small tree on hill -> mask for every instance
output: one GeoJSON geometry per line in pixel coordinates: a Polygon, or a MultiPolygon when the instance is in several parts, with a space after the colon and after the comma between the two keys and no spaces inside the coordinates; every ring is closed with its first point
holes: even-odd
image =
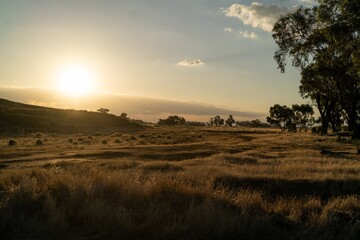
{"type": "Polygon", "coordinates": [[[186,122],[185,118],[175,115],[176,116],[170,116],[166,119],[159,119],[158,124],[161,125],[184,125],[186,122]]]}
{"type": "Polygon", "coordinates": [[[96,111],[100,113],[107,114],[109,111],[109,109],[104,108],[100,108],[96,111]]]}

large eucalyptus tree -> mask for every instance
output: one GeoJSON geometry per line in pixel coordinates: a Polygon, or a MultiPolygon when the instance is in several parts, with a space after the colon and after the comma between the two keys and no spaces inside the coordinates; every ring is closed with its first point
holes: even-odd
{"type": "Polygon", "coordinates": [[[329,122],[342,110],[349,125],[349,129],[353,131],[355,139],[360,137],[360,0],[319,0],[317,5],[311,8],[301,8],[280,18],[275,25],[273,29],[273,37],[278,47],[274,56],[280,70],[284,72],[288,60],[291,60],[291,64],[301,70],[301,81],[300,92],[303,97],[311,98],[316,104],[322,118],[323,132],[326,133],[329,122]]]}

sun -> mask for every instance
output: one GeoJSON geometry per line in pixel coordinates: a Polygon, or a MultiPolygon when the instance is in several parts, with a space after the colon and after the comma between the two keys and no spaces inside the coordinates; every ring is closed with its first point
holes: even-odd
{"type": "Polygon", "coordinates": [[[70,65],[60,70],[57,75],[57,87],[60,91],[65,93],[69,95],[76,96],[83,95],[92,91],[93,89],[93,84],[94,76],[91,70],[87,67],[83,65],[77,64],[73,64],[75,65],[70,65]]]}

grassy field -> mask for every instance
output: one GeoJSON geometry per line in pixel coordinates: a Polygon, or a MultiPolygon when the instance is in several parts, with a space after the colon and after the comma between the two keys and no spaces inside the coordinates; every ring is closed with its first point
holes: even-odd
{"type": "Polygon", "coordinates": [[[283,133],[267,130],[224,128],[170,128],[162,127],[129,134],[122,133],[86,135],[62,135],[40,134],[14,138],[16,145],[8,146],[10,138],[0,138],[0,233],[3,238],[49,239],[360,239],[360,157],[357,153],[357,145],[348,139],[340,139],[334,136],[318,136],[307,133],[283,133]]]}

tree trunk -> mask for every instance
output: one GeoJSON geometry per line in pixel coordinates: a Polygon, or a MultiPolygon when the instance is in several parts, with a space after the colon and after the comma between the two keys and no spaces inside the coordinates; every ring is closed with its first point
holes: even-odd
{"type": "Polygon", "coordinates": [[[327,134],[328,132],[329,122],[327,118],[325,117],[327,116],[321,116],[321,124],[322,122],[321,129],[321,134],[327,134]]]}

